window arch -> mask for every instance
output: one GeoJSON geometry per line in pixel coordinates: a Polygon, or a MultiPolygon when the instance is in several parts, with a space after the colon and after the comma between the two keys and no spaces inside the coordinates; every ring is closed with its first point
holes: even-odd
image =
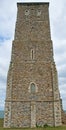
{"type": "Polygon", "coordinates": [[[31,88],[31,93],[35,93],[36,91],[36,87],[34,83],[31,83],[31,87],[30,90],[31,88]]]}
{"type": "Polygon", "coordinates": [[[33,83],[30,83],[28,90],[30,93],[34,93],[38,92],[38,89],[36,84],[32,82],[33,83]]]}
{"type": "Polygon", "coordinates": [[[41,9],[37,10],[37,16],[40,16],[41,14],[41,10],[39,10],[41,9]]]}

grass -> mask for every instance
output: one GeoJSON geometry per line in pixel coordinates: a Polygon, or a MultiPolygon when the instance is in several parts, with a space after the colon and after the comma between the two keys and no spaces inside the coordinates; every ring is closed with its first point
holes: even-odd
{"type": "Polygon", "coordinates": [[[0,119],[0,130],[66,130],[66,126],[56,127],[52,127],[40,128],[23,128],[25,129],[21,128],[3,128],[3,119],[0,119]]]}

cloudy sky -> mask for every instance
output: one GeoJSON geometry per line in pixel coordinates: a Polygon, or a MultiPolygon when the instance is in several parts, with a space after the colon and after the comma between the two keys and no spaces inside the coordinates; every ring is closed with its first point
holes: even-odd
{"type": "MultiPolygon", "coordinates": [[[[61,96],[63,101],[63,107],[66,111],[66,68],[65,70],[66,62],[66,0],[38,0],[38,2],[50,2],[49,10],[50,20],[51,33],[51,37],[53,42],[54,53],[54,57],[56,64],[58,72],[59,87],[61,96]]],[[[17,8],[16,4],[17,2],[21,2],[21,0],[2,0],[0,2],[0,110],[3,110],[4,108],[4,104],[6,92],[6,84],[7,74],[9,66],[10,59],[11,55],[11,51],[12,41],[14,38],[14,34],[16,18],[17,8]]],[[[22,0],[24,2],[29,2],[28,0],[22,0]]],[[[30,0],[30,2],[36,2],[35,0],[30,0]]]]}

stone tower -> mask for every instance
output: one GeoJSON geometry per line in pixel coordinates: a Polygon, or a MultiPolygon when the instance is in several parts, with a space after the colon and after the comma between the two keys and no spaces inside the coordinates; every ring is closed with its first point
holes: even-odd
{"type": "Polygon", "coordinates": [[[8,73],[7,82],[7,88],[6,95],[5,108],[4,127],[36,127],[36,125],[41,126],[45,126],[43,125],[47,124],[51,126],[57,126],[61,125],[61,109],[59,92],[58,87],[57,71],[53,57],[53,50],[51,38],[50,33],[49,16],[49,12],[48,7],[49,9],[49,3],[17,3],[17,8],[18,6],[17,12],[17,16],[14,40],[12,44],[12,52],[10,65],[8,73]]]}

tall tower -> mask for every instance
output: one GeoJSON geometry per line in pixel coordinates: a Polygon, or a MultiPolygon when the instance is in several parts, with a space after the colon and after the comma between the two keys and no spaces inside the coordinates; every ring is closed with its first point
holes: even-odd
{"type": "Polygon", "coordinates": [[[49,17],[49,13],[48,6],[49,8],[49,3],[17,3],[17,8],[18,6],[17,13],[17,17],[14,40],[12,44],[12,52],[10,65],[8,73],[7,82],[7,88],[6,95],[5,108],[4,127],[36,127],[36,125],[41,126],[45,126],[43,125],[47,124],[51,126],[57,126],[61,125],[61,109],[59,92],[58,87],[57,72],[55,64],[53,57],[53,50],[51,38],[50,33],[49,17]]]}

